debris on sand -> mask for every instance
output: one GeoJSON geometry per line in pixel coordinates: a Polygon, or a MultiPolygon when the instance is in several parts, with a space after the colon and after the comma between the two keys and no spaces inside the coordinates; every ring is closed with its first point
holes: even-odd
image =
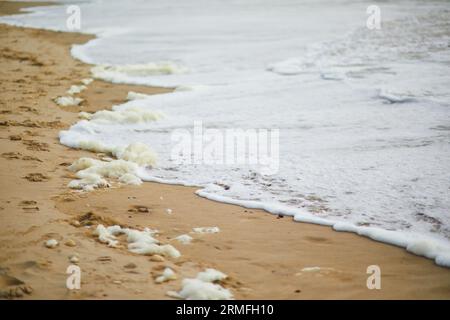
{"type": "Polygon", "coordinates": [[[50,239],[45,242],[45,246],[48,248],[53,248],[57,247],[59,243],[58,242],[56,239],[50,239]]]}

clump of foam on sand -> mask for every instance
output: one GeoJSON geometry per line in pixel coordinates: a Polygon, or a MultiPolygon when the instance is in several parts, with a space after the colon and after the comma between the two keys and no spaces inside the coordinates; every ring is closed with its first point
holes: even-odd
{"type": "Polygon", "coordinates": [[[142,183],[141,179],[135,175],[138,168],[137,164],[133,162],[123,160],[103,161],[90,158],[80,158],[71,165],[69,166],[69,170],[76,172],[75,176],[79,179],[72,180],[68,185],[69,188],[76,189],[81,189],[87,191],[91,191],[96,188],[110,187],[110,183],[104,178],[115,178],[119,180],[119,182],[137,185],[142,183]]]}
{"type": "Polygon", "coordinates": [[[116,234],[120,229],[121,231],[120,226],[113,226],[106,228],[102,225],[98,225],[93,235],[97,235],[99,241],[106,244],[111,247],[117,247],[119,243],[119,242],[114,234],[116,234]]]}
{"type": "Polygon", "coordinates": [[[69,106],[78,106],[83,100],[83,99],[70,96],[60,96],[54,99],[54,101],[60,106],[66,107],[69,106]]]}
{"type": "Polygon", "coordinates": [[[112,153],[116,158],[125,160],[133,162],[141,166],[154,166],[156,163],[156,156],[154,152],[146,145],[142,143],[137,142],[129,145],[125,148],[116,148],[112,153]]]}
{"type": "Polygon", "coordinates": [[[193,228],[193,232],[196,233],[204,234],[205,233],[216,233],[220,232],[220,229],[217,227],[195,227],[197,228],[193,228]]]}
{"type": "Polygon", "coordinates": [[[79,112],[78,115],[79,118],[82,119],[89,120],[91,118],[92,114],[87,112],[86,112],[82,111],[84,112],[79,112]]]}
{"type": "Polygon", "coordinates": [[[66,107],[69,106],[78,106],[81,102],[85,101],[83,99],[75,97],[72,96],[79,93],[81,93],[83,90],[87,89],[87,85],[88,85],[94,80],[90,78],[86,78],[81,80],[82,85],[73,85],[65,92],[70,96],[59,96],[53,100],[60,106],[66,107]]]}
{"type": "Polygon", "coordinates": [[[174,238],[176,240],[183,244],[190,244],[193,239],[192,237],[186,234],[181,234],[183,235],[180,235],[174,238]]]}
{"type": "Polygon", "coordinates": [[[156,278],[155,281],[157,283],[161,283],[177,279],[177,277],[175,273],[171,268],[167,267],[166,267],[161,275],[156,278]]]}
{"type": "Polygon", "coordinates": [[[144,99],[149,97],[149,95],[135,92],[131,91],[129,91],[126,98],[128,101],[135,100],[144,99]]]}
{"type": "Polygon", "coordinates": [[[119,177],[118,181],[121,183],[129,185],[138,185],[142,184],[142,180],[138,177],[135,175],[130,173],[126,173],[119,177]]]}
{"type": "Polygon", "coordinates": [[[152,122],[163,118],[163,114],[159,112],[144,109],[136,107],[131,107],[121,110],[104,110],[98,111],[94,113],[89,114],[87,113],[83,114],[85,119],[92,121],[94,123],[115,125],[116,124],[131,124],[152,122]]]}
{"type": "Polygon", "coordinates": [[[135,174],[138,170],[139,166],[153,166],[156,161],[156,156],[145,144],[139,143],[135,143],[131,144],[125,148],[116,148],[112,150],[100,144],[94,143],[90,145],[85,144],[85,149],[102,152],[107,151],[111,153],[118,159],[116,160],[103,161],[86,157],[76,160],[68,169],[73,171],[78,179],[72,180],[67,187],[74,189],[81,189],[85,191],[91,191],[97,188],[109,187],[110,185],[106,178],[116,178],[120,183],[132,185],[140,185],[143,181],[135,174]]]}
{"type": "Polygon", "coordinates": [[[123,234],[127,236],[127,247],[129,251],[137,254],[148,255],[156,255],[154,254],[162,255],[173,258],[177,258],[181,256],[179,251],[171,245],[167,244],[162,245],[158,240],[153,237],[156,232],[147,228],[142,231],[128,228],[123,228],[117,225],[106,227],[99,224],[93,234],[97,235],[100,242],[104,243],[111,247],[118,247],[119,243],[118,236],[123,234]]]}
{"type": "Polygon", "coordinates": [[[184,73],[188,71],[188,69],[184,67],[171,62],[161,62],[157,63],[153,63],[129,65],[97,65],[90,70],[94,78],[103,80],[115,83],[124,82],[128,77],[139,76],[159,75],[180,74],[184,73]]]}
{"type": "Polygon", "coordinates": [[[209,268],[204,271],[199,273],[196,278],[187,278],[182,281],[182,289],[178,292],[170,291],[166,294],[171,297],[189,300],[228,300],[233,299],[232,293],[227,289],[223,287],[218,283],[226,279],[227,275],[217,270],[209,268]]]}
{"type": "MultiPolygon", "coordinates": [[[[138,142],[129,144],[128,146],[116,146],[107,144],[101,141],[93,140],[82,140],[78,134],[73,134],[72,129],[77,132],[82,131],[95,132],[96,125],[109,125],[145,123],[155,121],[162,117],[161,113],[148,110],[144,108],[131,107],[125,109],[112,111],[104,110],[93,113],[83,112],[79,113],[79,117],[85,120],[80,121],[69,130],[65,131],[61,131],[59,135],[61,143],[72,148],[77,148],[94,152],[106,153],[118,159],[117,160],[107,161],[101,161],[93,159],[83,158],[73,164],[69,169],[75,172],[78,179],[74,180],[69,183],[69,188],[91,191],[97,188],[109,187],[111,185],[107,178],[113,178],[118,180],[121,184],[140,185],[142,181],[137,174],[139,167],[153,167],[156,163],[156,155],[146,144],[138,142]],[[81,166],[80,163],[87,164],[81,166]]],[[[71,92],[75,93],[79,89],[85,85],[76,87],[72,86],[71,92]]],[[[69,100],[78,99],[71,97],[64,97],[69,100]]],[[[89,79],[85,79],[84,83],[90,83],[89,79]]]]}
{"type": "Polygon", "coordinates": [[[139,155],[133,156],[134,160],[139,159],[138,163],[143,163],[147,165],[154,165],[156,161],[156,156],[146,144],[138,142],[132,143],[126,147],[109,145],[97,140],[90,140],[80,139],[79,132],[89,132],[94,133],[96,129],[96,125],[111,125],[124,124],[155,121],[161,118],[162,114],[158,112],[154,112],[137,108],[130,108],[120,111],[100,111],[95,113],[81,112],[78,115],[82,120],[68,130],[62,130],[59,134],[60,141],[62,144],[72,148],[77,148],[89,151],[106,153],[110,153],[115,156],[127,160],[132,157],[132,152],[139,155]]]}
{"type": "Polygon", "coordinates": [[[57,247],[59,243],[58,242],[56,239],[50,239],[45,242],[45,246],[48,248],[53,248],[57,247]]]}
{"type": "Polygon", "coordinates": [[[81,82],[82,84],[86,86],[93,82],[95,80],[91,78],[84,78],[86,79],[82,79],[81,82]]]}
{"type": "Polygon", "coordinates": [[[81,92],[87,88],[85,85],[72,85],[69,89],[68,91],[67,89],[67,94],[72,95],[77,94],[81,92]]]}
{"type": "Polygon", "coordinates": [[[207,268],[206,270],[197,274],[197,279],[198,279],[205,282],[219,282],[225,280],[227,277],[227,275],[215,269],[211,268],[207,268]]]}

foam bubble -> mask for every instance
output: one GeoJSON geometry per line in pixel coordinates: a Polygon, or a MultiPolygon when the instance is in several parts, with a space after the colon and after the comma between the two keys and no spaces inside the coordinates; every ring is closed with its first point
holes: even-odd
{"type": "Polygon", "coordinates": [[[174,293],[170,292],[168,294],[175,297],[190,300],[229,300],[234,298],[230,290],[226,289],[219,284],[212,282],[216,282],[224,280],[227,276],[223,273],[217,270],[213,269],[207,269],[203,272],[198,273],[197,277],[193,279],[191,278],[184,279],[182,282],[182,289],[178,293],[174,293]]]}
{"type": "Polygon", "coordinates": [[[69,96],[60,96],[53,100],[60,106],[66,107],[69,106],[78,106],[81,102],[85,101],[82,99],[69,96]]]}
{"type": "Polygon", "coordinates": [[[89,116],[89,120],[95,123],[111,125],[122,124],[127,124],[146,123],[155,121],[160,119],[164,116],[160,112],[156,112],[143,109],[145,108],[127,108],[123,110],[104,110],[98,111],[94,113],[89,116]]]}
{"type": "Polygon", "coordinates": [[[121,159],[133,162],[141,166],[154,166],[156,163],[156,155],[147,145],[142,143],[137,142],[129,145],[125,148],[117,148],[113,151],[113,155],[120,159],[121,159]]]}
{"type": "Polygon", "coordinates": [[[67,89],[67,94],[72,95],[77,94],[81,92],[87,88],[85,85],[72,85],[69,89],[68,91],[67,89]]]}
{"type": "Polygon", "coordinates": [[[127,228],[122,228],[118,225],[112,226],[106,228],[101,224],[97,226],[94,234],[98,236],[99,241],[107,244],[112,247],[117,247],[119,243],[116,237],[118,235],[123,234],[127,235],[128,249],[131,252],[144,255],[150,255],[159,254],[174,258],[177,258],[181,256],[180,252],[171,245],[166,244],[164,245],[160,245],[158,240],[153,237],[156,232],[147,228],[143,231],[127,228]]]}
{"type": "Polygon", "coordinates": [[[126,98],[129,101],[134,100],[145,99],[149,97],[149,95],[141,93],[136,93],[138,92],[129,91],[126,98]]]}
{"type": "Polygon", "coordinates": [[[133,185],[140,185],[142,184],[142,180],[135,175],[133,174],[127,173],[120,176],[118,181],[124,184],[133,185]]]}
{"type": "Polygon", "coordinates": [[[211,268],[207,268],[205,271],[198,273],[196,278],[202,281],[207,282],[213,282],[222,281],[226,279],[227,277],[227,275],[215,269],[211,268]]]}
{"type": "Polygon", "coordinates": [[[80,158],[73,163],[69,168],[69,170],[76,172],[76,177],[79,179],[73,180],[69,183],[68,187],[74,189],[82,189],[86,191],[91,191],[96,188],[110,187],[110,183],[104,178],[116,178],[121,182],[135,185],[142,183],[141,179],[136,176],[136,172],[138,168],[137,164],[129,161],[122,160],[104,161],[88,158],[80,158]]]}
{"type": "Polygon", "coordinates": [[[194,229],[193,227],[193,232],[196,233],[216,233],[220,232],[220,229],[217,227],[195,227],[194,229]]]}
{"type": "Polygon", "coordinates": [[[91,78],[85,78],[81,80],[81,83],[86,86],[87,86],[95,80],[91,78]]]}
{"type": "Polygon", "coordinates": [[[167,267],[166,267],[163,272],[162,275],[158,276],[155,280],[156,283],[161,283],[166,282],[172,280],[176,280],[177,278],[176,274],[175,273],[171,268],[167,267]]]}
{"type": "Polygon", "coordinates": [[[186,234],[182,234],[184,235],[180,235],[175,238],[173,238],[183,244],[187,244],[192,243],[190,242],[194,239],[192,237],[186,234]]]}
{"type": "Polygon", "coordinates": [[[58,242],[56,239],[50,239],[45,242],[45,246],[48,248],[53,248],[57,247],[59,243],[58,242]]]}
{"type": "Polygon", "coordinates": [[[171,62],[163,62],[159,63],[136,64],[132,65],[98,65],[92,68],[91,72],[94,78],[112,82],[114,83],[121,82],[126,82],[127,77],[141,77],[155,75],[162,75],[181,74],[185,73],[189,70],[186,68],[171,62]]]}

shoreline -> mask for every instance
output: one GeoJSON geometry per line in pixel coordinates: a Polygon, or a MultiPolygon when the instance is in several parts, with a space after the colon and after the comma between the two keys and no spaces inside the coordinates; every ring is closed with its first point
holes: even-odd
{"type": "Polygon", "coordinates": [[[194,188],[147,182],[140,186],[103,189],[88,193],[73,192],[66,187],[72,177],[66,166],[82,156],[95,157],[94,153],[70,149],[58,144],[58,131],[76,122],[78,112],[106,109],[124,100],[129,90],[148,94],[167,92],[167,89],[112,84],[96,80],[79,96],[85,100],[83,107],[58,107],[51,98],[63,94],[72,85],[90,76],[90,66],[74,60],[69,51],[71,44],[87,42],[92,36],[6,26],[2,24],[2,53],[0,62],[6,71],[1,80],[6,92],[1,101],[2,121],[1,132],[2,154],[1,163],[2,173],[1,248],[2,291],[19,285],[13,278],[31,286],[35,291],[24,298],[64,299],[68,298],[111,299],[167,299],[166,291],[180,291],[182,278],[192,277],[207,267],[213,267],[229,275],[230,279],[223,284],[238,299],[285,299],[352,298],[356,299],[391,298],[450,298],[450,270],[434,265],[433,261],[408,253],[403,249],[348,233],[337,232],[328,227],[290,221],[289,217],[281,218],[266,212],[215,202],[196,196],[194,188]],[[92,237],[92,229],[75,227],[69,223],[90,212],[94,222],[112,222],[135,228],[150,227],[161,231],[159,239],[176,247],[181,253],[181,258],[155,262],[148,257],[134,254],[122,249],[109,248],[92,237]],[[78,254],[83,272],[82,289],[76,292],[65,289],[66,269],[72,254],[78,254]],[[382,272],[382,290],[367,290],[367,265],[379,264],[382,272]],[[166,265],[174,269],[179,279],[162,284],[155,284],[154,279],[166,265]],[[216,234],[191,234],[192,228],[217,226],[222,230],[216,234]],[[172,238],[188,232],[195,239],[190,245],[182,245],[172,238]],[[42,245],[49,238],[56,238],[61,244],[53,250],[42,245]],[[75,246],[64,245],[69,240],[74,240],[75,246]],[[311,272],[304,268],[322,267],[311,272]],[[135,268],[126,268],[131,262],[135,268]],[[141,212],[136,207],[147,208],[141,212]]]}

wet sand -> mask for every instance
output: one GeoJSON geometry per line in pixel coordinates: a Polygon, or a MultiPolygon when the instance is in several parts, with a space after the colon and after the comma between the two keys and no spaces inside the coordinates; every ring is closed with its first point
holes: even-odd
{"type": "MultiPolygon", "coordinates": [[[[125,186],[114,183],[112,187],[89,192],[71,191],[67,186],[74,175],[66,167],[81,156],[96,158],[104,156],[84,151],[70,149],[58,143],[58,132],[76,122],[80,111],[91,112],[108,108],[123,101],[129,91],[151,94],[168,93],[169,89],[109,84],[95,79],[79,96],[85,100],[79,107],[60,107],[53,102],[53,98],[63,95],[70,86],[90,77],[90,66],[74,60],[69,53],[70,45],[87,42],[92,36],[73,33],[54,32],[0,25],[0,142],[1,146],[0,163],[1,184],[0,205],[0,293],[5,298],[40,299],[171,299],[165,293],[170,290],[179,291],[183,277],[192,277],[207,267],[215,268],[229,275],[223,286],[230,289],[236,299],[450,299],[450,270],[436,266],[433,261],[410,254],[403,249],[377,242],[348,233],[336,232],[327,227],[293,222],[291,218],[214,202],[195,196],[195,188],[149,183],[138,186],[125,186]],[[117,224],[141,230],[145,227],[160,230],[158,238],[162,243],[172,244],[182,253],[179,259],[166,258],[158,262],[151,257],[134,254],[123,248],[111,248],[99,242],[92,234],[97,223],[108,225],[117,224]],[[73,255],[77,255],[82,273],[81,291],[66,289],[67,268],[73,255]],[[368,265],[378,265],[381,269],[381,290],[369,290],[366,285],[368,265]],[[176,272],[179,279],[158,285],[154,279],[167,265],[176,272]],[[217,226],[222,231],[214,234],[193,234],[191,228],[217,226]],[[184,245],[172,239],[181,234],[190,234],[194,239],[191,244],[184,245]],[[60,244],[54,249],[45,248],[44,241],[55,238],[60,244]],[[310,267],[321,267],[309,271],[301,270],[310,267]]],[[[25,5],[0,1],[0,14],[12,14],[25,5]]]]}

